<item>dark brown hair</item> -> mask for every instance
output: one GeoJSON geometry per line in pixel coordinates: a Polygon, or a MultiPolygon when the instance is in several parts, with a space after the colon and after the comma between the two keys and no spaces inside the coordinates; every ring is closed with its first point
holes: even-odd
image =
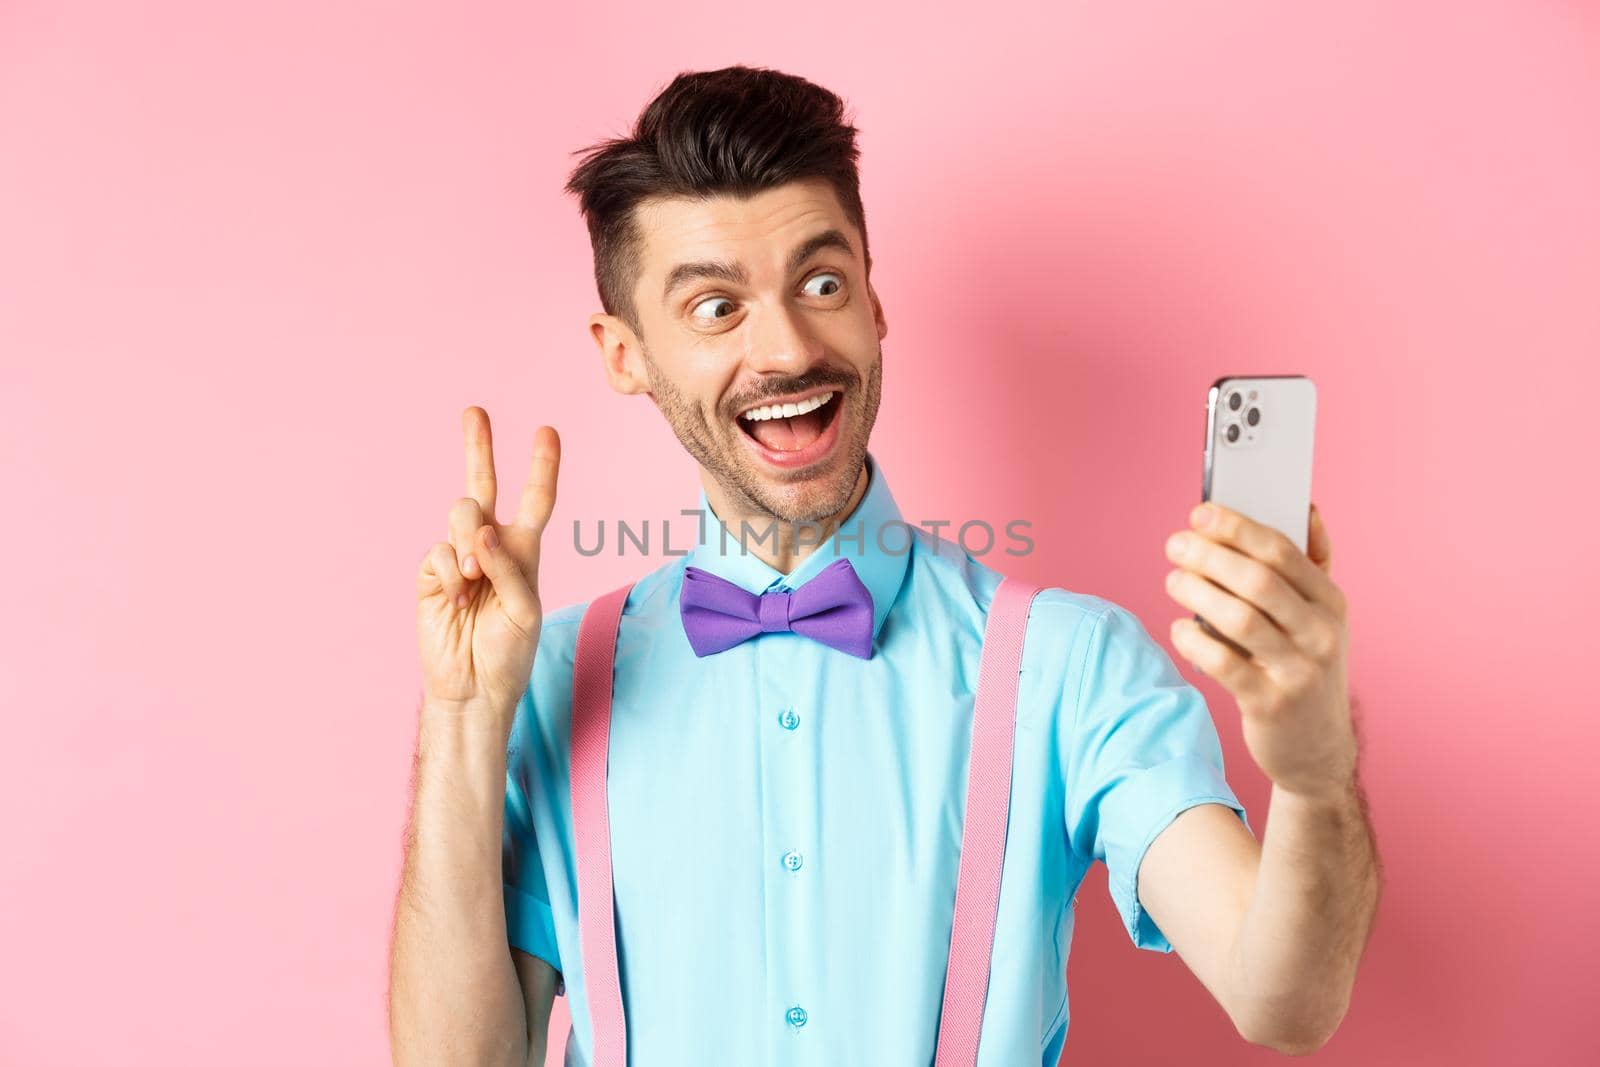
{"type": "Polygon", "coordinates": [[[864,213],[858,188],[856,128],[847,122],[841,97],[803,78],[765,68],[736,65],[713,71],[681,73],[644,108],[629,136],[609,139],[572,153],[586,156],[567,181],[566,192],[578,194],[591,239],[595,276],[602,307],[642,335],[632,293],[640,272],[642,240],[633,209],[642,201],[657,197],[705,198],[721,194],[748,196],[798,179],[819,178],[830,182],[845,214],[862,235],[864,261],[870,275],[864,213]]]}

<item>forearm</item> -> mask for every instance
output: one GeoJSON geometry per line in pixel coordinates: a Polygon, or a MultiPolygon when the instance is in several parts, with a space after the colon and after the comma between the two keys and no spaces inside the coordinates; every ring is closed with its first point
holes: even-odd
{"type": "Polygon", "coordinates": [[[1349,789],[1328,798],[1310,799],[1273,787],[1255,888],[1234,946],[1233,964],[1238,1002],[1236,1023],[1257,1042],[1289,1050],[1318,1048],[1334,1032],[1344,1015],[1378,900],[1379,872],[1375,842],[1357,781],[1349,789]]]}
{"type": "Polygon", "coordinates": [[[423,705],[420,716],[414,804],[407,840],[403,882],[396,910],[390,985],[391,1043],[394,1063],[525,1064],[528,1053],[525,1010],[508,945],[501,875],[501,844],[509,715],[475,714],[423,705]]]}

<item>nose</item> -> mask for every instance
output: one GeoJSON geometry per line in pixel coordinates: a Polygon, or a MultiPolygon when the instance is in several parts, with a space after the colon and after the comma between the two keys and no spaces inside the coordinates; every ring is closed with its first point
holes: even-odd
{"type": "Polygon", "coordinates": [[[756,372],[798,376],[823,359],[824,350],[820,340],[809,329],[803,312],[785,303],[775,305],[761,304],[755,311],[746,357],[746,364],[756,372]]]}

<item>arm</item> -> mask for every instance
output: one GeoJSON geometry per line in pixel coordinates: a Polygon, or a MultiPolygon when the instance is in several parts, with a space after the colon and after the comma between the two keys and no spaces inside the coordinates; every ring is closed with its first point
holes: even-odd
{"type": "Polygon", "coordinates": [[[1229,1015],[1239,1033],[1249,1041],[1293,1054],[1315,1051],[1327,1041],[1344,1017],[1378,895],[1376,857],[1363,805],[1357,792],[1322,800],[1299,797],[1274,786],[1263,843],[1259,844],[1229,808],[1212,804],[1200,805],[1183,812],[1151,844],[1139,869],[1140,900],[1186,964],[1229,1015]]]}
{"type": "Polygon", "coordinates": [[[1348,1007],[1354,977],[1368,937],[1379,894],[1379,861],[1356,772],[1358,749],[1347,690],[1345,600],[1328,576],[1331,552],[1326,531],[1313,506],[1306,554],[1280,533],[1228,509],[1210,503],[1194,510],[1191,530],[1168,539],[1167,556],[1180,566],[1167,577],[1170,596],[1207,619],[1215,631],[1209,634],[1189,618],[1173,622],[1172,641],[1182,654],[1237,697],[1247,748],[1273,785],[1266,832],[1260,847],[1227,811],[1214,805],[1195,807],[1173,822],[1150,846],[1137,879],[1148,912],[1247,1039],[1291,1053],[1314,1052],[1335,1032],[1348,1007]]]}
{"type": "Polygon", "coordinates": [[[542,622],[537,582],[540,540],[553,508],[560,456],[559,438],[550,426],[536,431],[531,470],[513,524],[495,521],[497,488],[488,415],[475,405],[463,412],[468,495],[456,499],[448,514],[449,539],[432,545],[417,571],[417,632],[424,679],[414,774],[415,791],[391,946],[389,1021],[394,1064],[525,1065],[531,1050],[542,1059],[549,1003],[543,975],[523,986],[527,965],[514,961],[509,943],[503,871],[509,737],[519,701],[528,688],[542,622]]]}
{"type": "Polygon", "coordinates": [[[395,1065],[445,1063],[488,1065],[542,1063],[556,972],[538,960],[549,975],[514,961],[508,941],[500,870],[506,773],[505,739],[510,718],[425,703],[421,712],[416,769],[416,789],[402,885],[396,910],[391,964],[390,1021],[392,1051],[395,1065]],[[518,971],[535,979],[523,986],[518,971]]]}

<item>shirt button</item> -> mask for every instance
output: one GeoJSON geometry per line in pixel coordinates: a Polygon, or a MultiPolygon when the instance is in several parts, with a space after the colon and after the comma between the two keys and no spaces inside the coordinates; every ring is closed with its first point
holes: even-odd
{"type": "Polygon", "coordinates": [[[800,852],[793,850],[789,850],[784,853],[782,857],[782,863],[789,871],[796,871],[802,866],[803,858],[800,852]]]}
{"type": "Polygon", "coordinates": [[[795,1006],[790,1008],[786,1014],[786,1019],[789,1024],[796,1028],[802,1027],[807,1023],[808,1016],[805,1010],[799,1006],[795,1006]]]}
{"type": "Polygon", "coordinates": [[[792,708],[786,708],[779,716],[780,725],[787,730],[793,731],[799,724],[799,716],[794,712],[792,708]]]}

